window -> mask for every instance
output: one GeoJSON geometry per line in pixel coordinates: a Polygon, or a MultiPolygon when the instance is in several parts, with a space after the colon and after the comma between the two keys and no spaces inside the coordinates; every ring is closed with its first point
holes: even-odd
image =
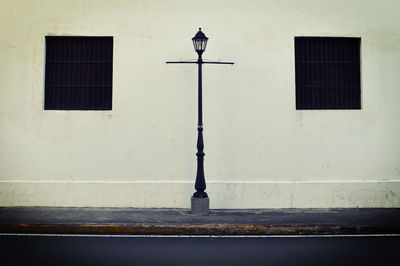
{"type": "Polygon", "coordinates": [[[45,77],[45,97],[44,106],[45,110],[112,110],[112,76],[113,54],[113,37],[76,37],[54,36],[46,36],[46,54],[45,77]]]}
{"type": "Polygon", "coordinates": [[[296,87],[296,110],[323,109],[361,109],[360,67],[360,38],[334,37],[295,37],[295,65],[296,87]]]}

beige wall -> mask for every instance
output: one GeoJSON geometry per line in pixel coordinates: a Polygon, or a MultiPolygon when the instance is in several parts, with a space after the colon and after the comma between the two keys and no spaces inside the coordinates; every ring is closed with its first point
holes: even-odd
{"type": "Polygon", "coordinates": [[[235,61],[235,66],[205,65],[203,76],[204,104],[205,170],[211,208],[347,207],[400,207],[400,37],[400,0],[355,0],[219,1],[215,0],[195,1],[122,1],[43,0],[39,1],[2,0],[0,16],[0,205],[104,206],[163,207],[188,207],[196,170],[197,71],[195,65],[165,65],[166,60],[197,58],[190,41],[200,26],[210,39],[204,59],[235,61]],[[44,111],[44,39],[46,35],[114,36],[113,111],[44,111]],[[362,38],[362,110],[310,111],[295,111],[294,52],[294,36],[353,36],[362,38]]]}

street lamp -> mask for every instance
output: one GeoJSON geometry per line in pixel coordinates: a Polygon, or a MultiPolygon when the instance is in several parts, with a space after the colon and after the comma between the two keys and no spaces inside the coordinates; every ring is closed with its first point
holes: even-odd
{"type": "Polygon", "coordinates": [[[192,40],[194,47],[195,50],[198,54],[200,58],[202,54],[205,51],[208,39],[205,35],[201,30],[201,28],[199,28],[199,30],[196,35],[192,38],[192,40]]]}
{"type": "Polygon", "coordinates": [[[193,63],[198,65],[198,122],[197,129],[198,133],[197,144],[197,169],[195,185],[196,192],[193,195],[191,199],[191,210],[192,214],[203,215],[209,215],[209,199],[207,193],[205,192],[206,184],[204,174],[204,154],[203,130],[202,107],[202,64],[229,64],[233,65],[233,62],[223,62],[207,61],[203,61],[202,55],[206,48],[208,39],[205,35],[199,27],[199,30],[196,34],[192,39],[193,44],[194,48],[198,55],[198,61],[170,61],[166,62],[167,64],[176,63],[193,63]]]}

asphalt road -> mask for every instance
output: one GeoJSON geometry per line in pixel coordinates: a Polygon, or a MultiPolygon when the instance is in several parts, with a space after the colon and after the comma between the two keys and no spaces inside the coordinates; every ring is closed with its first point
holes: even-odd
{"type": "Polygon", "coordinates": [[[267,265],[326,266],[333,265],[337,266],[350,265],[377,265],[381,266],[392,265],[396,266],[400,265],[400,236],[358,237],[303,237],[299,238],[289,237],[261,238],[209,237],[137,237],[55,236],[1,236],[0,237],[0,255],[1,265],[143,265],[193,265],[267,265]]]}

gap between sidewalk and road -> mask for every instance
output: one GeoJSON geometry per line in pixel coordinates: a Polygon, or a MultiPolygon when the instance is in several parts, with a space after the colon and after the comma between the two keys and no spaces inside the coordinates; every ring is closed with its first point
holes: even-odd
{"type": "Polygon", "coordinates": [[[151,209],[129,208],[92,208],[70,207],[0,207],[0,233],[27,233],[50,234],[120,234],[143,235],[291,235],[349,235],[372,234],[400,234],[400,208],[354,208],[332,209],[261,209],[211,210],[209,216],[193,216],[188,209],[151,209]]]}

